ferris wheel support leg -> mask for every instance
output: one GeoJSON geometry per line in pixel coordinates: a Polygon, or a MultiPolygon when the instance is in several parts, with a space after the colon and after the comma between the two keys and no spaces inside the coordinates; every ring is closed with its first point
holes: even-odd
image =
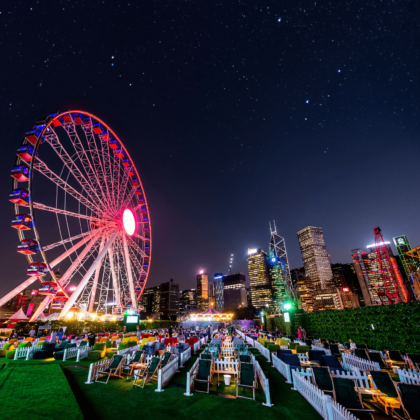
{"type": "Polygon", "coordinates": [[[129,287],[130,295],[132,303],[132,309],[137,310],[137,302],[135,294],[133,279],[131,267],[131,262],[129,254],[127,241],[126,236],[123,232],[123,243],[125,259],[127,270],[129,283],[129,287]]]}
{"type": "Polygon", "coordinates": [[[37,280],[37,276],[32,276],[18,286],[0,299],[0,307],[3,305],[15,296],[22,291],[31,284],[37,280]]]}
{"type": "MultiPolygon", "coordinates": [[[[37,280],[37,276],[31,276],[17,287],[7,294],[0,299],[0,307],[30,285],[37,280]]],[[[71,248],[51,262],[50,267],[53,268],[70,255],[81,246],[87,242],[95,234],[93,233],[87,236],[80,241],[71,248]]]]}
{"type": "Polygon", "coordinates": [[[75,291],[70,297],[62,311],[58,319],[62,319],[66,315],[77,299],[95,270],[102,260],[109,248],[112,244],[117,236],[118,232],[119,231],[115,231],[111,236],[107,243],[105,245],[102,251],[99,253],[91,267],[88,270],[80,282],[75,291]]]}
{"type": "MultiPolygon", "coordinates": [[[[99,278],[99,276],[101,269],[101,263],[97,268],[95,272],[95,275],[91,293],[89,305],[88,312],[92,312],[95,299],[96,292],[99,278]]],[[[99,250],[99,254],[101,252],[104,246],[105,238],[103,235],[99,250]]]]}
{"type": "Polygon", "coordinates": [[[53,296],[48,295],[50,296],[46,296],[30,319],[29,322],[35,322],[35,321],[38,317],[52,301],[53,297],[53,296]]]}
{"type": "Polygon", "coordinates": [[[117,308],[120,308],[121,306],[120,294],[118,286],[118,281],[115,270],[113,255],[113,247],[110,247],[108,251],[109,255],[111,272],[115,297],[117,308]]]}

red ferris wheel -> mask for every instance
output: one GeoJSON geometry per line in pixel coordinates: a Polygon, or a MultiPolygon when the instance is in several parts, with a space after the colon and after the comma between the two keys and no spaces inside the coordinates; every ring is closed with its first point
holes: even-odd
{"type": "Polygon", "coordinates": [[[19,148],[11,174],[13,181],[9,199],[13,204],[14,216],[10,225],[17,230],[19,241],[16,251],[25,255],[29,265],[27,272],[28,278],[0,300],[0,306],[34,282],[39,280],[40,286],[39,293],[45,295],[44,300],[32,317],[33,322],[50,303],[53,309],[61,309],[60,318],[66,315],[71,308],[76,307],[84,314],[119,314],[126,308],[139,309],[138,302],[145,288],[150,270],[152,241],[149,210],[143,186],[133,160],[122,142],[111,128],[97,117],[84,111],[74,110],[63,112],[56,112],[38,120],[26,134],[19,148]]]}

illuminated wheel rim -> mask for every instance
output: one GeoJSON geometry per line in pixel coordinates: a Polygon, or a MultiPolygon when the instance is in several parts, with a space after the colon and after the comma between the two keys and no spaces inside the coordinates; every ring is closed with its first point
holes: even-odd
{"type": "Polygon", "coordinates": [[[118,314],[126,308],[139,309],[138,302],[145,288],[150,271],[151,251],[151,226],[148,206],[144,190],[135,164],[121,140],[109,126],[91,113],[76,110],[51,114],[37,121],[33,128],[27,132],[17,155],[12,173],[14,189],[8,199],[13,202],[15,221],[23,214],[28,214],[32,220],[31,230],[17,229],[20,242],[19,252],[25,253],[30,266],[31,279],[39,279],[43,285],[40,290],[46,295],[43,303],[31,319],[35,319],[52,301],[56,308],[61,309],[60,317],[65,316],[72,307],[78,307],[83,313],[118,314]],[[77,284],[73,295],[67,289],[71,282],[77,284]],[[43,270],[49,271],[47,275],[37,275],[43,270]],[[54,290],[46,291],[46,283],[54,290]],[[60,270],[60,276],[55,275],[58,266],[60,270]],[[28,192],[29,196],[20,200],[15,197],[24,197],[28,192]],[[29,241],[33,248],[26,246],[29,241]]]}

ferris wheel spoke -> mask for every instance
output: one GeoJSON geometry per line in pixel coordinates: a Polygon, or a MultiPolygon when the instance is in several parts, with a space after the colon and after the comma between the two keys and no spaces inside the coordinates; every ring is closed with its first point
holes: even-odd
{"type": "Polygon", "coordinates": [[[118,286],[118,283],[117,274],[115,270],[114,257],[114,246],[111,246],[108,251],[109,258],[110,262],[110,268],[113,285],[115,295],[115,299],[117,308],[121,308],[121,301],[120,290],[118,286]]]}
{"type": "MultiPolygon", "coordinates": [[[[95,297],[98,283],[100,271],[101,271],[102,261],[101,262],[96,269],[94,279],[90,296],[90,300],[89,305],[88,312],[92,312],[93,310],[93,306],[95,301],[95,297]]],[[[103,249],[105,240],[105,236],[102,236],[101,245],[100,243],[99,252],[100,254],[102,250],[103,249]]]]}
{"type": "Polygon", "coordinates": [[[109,248],[115,240],[117,236],[118,232],[116,230],[107,241],[102,250],[98,255],[91,266],[86,273],[82,279],[74,292],[70,297],[60,314],[59,319],[61,319],[67,314],[69,310],[73,305],[86,285],[93,273],[104,257],[109,248]]]}
{"type": "MultiPolygon", "coordinates": [[[[42,210],[64,215],[73,217],[81,219],[85,219],[91,221],[104,223],[104,219],[99,218],[72,212],[60,209],[53,207],[47,206],[43,204],[34,202],[33,204],[33,208],[35,209],[42,210]]],[[[109,219],[108,224],[111,226],[115,223],[110,220],[109,219]]],[[[105,223],[107,223],[106,220],[105,223]]]]}
{"type": "Polygon", "coordinates": [[[88,196],[96,197],[96,198],[100,204],[102,202],[96,191],[82,173],[76,164],[62,145],[56,133],[53,131],[49,134],[44,136],[44,138],[51,146],[67,168],[71,172],[73,176],[78,182],[82,188],[88,196]]]}
{"type": "MultiPolygon", "coordinates": [[[[136,233],[135,233],[131,236],[133,236],[145,242],[149,239],[147,238],[146,238],[136,233]]],[[[142,223],[141,221],[140,223],[142,223]]]]}
{"type": "Polygon", "coordinates": [[[125,234],[123,234],[123,242],[125,261],[126,270],[128,275],[129,287],[130,296],[132,303],[132,308],[137,311],[137,304],[134,286],[132,271],[131,266],[131,262],[129,252],[128,245],[125,234]]]}
{"type": "Polygon", "coordinates": [[[144,258],[146,255],[146,254],[140,247],[133,239],[129,238],[129,242],[131,247],[144,258]]]}
{"type": "Polygon", "coordinates": [[[38,158],[34,165],[34,169],[41,173],[59,187],[78,201],[87,207],[92,211],[96,212],[98,211],[102,211],[100,207],[93,203],[81,194],[60,177],[48,168],[46,164],[38,158]]]}
{"type": "MultiPolygon", "coordinates": [[[[66,244],[64,243],[72,242],[77,239],[79,239],[91,234],[91,231],[87,231],[87,232],[74,236],[70,238],[65,239],[61,241],[48,245],[44,247],[43,245],[42,250],[44,251],[48,251],[58,246],[62,245],[66,244]]],[[[99,228],[98,231],[103,229],[104,228],[99,228]]]]}
{"type": "Polygon", "coordinates": [[[41,313],[43,313],[46,307],[50,304],[53,299],[53,296],[51,295],[47,295],[38,307],[34,313],[29,320],[29,322],[35,322],[35,321],[41,313]]]}

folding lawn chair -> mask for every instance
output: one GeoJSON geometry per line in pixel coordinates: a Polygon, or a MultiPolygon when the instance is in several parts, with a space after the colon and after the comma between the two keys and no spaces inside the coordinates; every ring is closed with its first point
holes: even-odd
{"type": "Polygon", "coordinates": [[[406,420],[413,420],[420,419],[420,385],[409,384],[399,383],[398,388],[402,403],[405,416],[406,420]]]}
{"type": "Polygon", "coordinates": [[[143,351],[141,350],[137,350],[133,358],[130,362],[130,364],[126,364],[122,366],[122,370],[127,369],[125,370],[130,370],[130,372],[124,372],[128,375],[126,376],[131,376],[134,369],[134,365],[130,367],[131,364],[138,363],[140,362],[143,354],[143,351]]]}
{"type": "Polygon", "coordinates": [[[236,380],[236,397],[239,398],[251,399],[251,398],[238,395],[239,387],[246,388],[251,388],[253,391],[253,396],[252,400],[255,400],[255,391],[258,385],[257,380],[255,368],[254,364],[248,363],[240,363],[238,371],[238,376],[236,380]]]}
{"type": "Polygon", "coordinates": [[[420,354],[407,354],[408,357],[411,362],[411,363],[415,370],[416,368],[417,370],[419,369],[415,366],[420,364],[420,354]]]}
{"type": "Polygon", "coordinates": [[[355,349],[355,353],[354,351],[355,356],[356,356],[364,360],[369,361],[370,361],[370,359],[368,355],[366,350],[364,349],[355,349]]]}
{"type": "Polygon", "coordinates": [[[242,363],[252,363],[252,359],[250,355],[245,355],[241,354],[240,356],[239,354],[239,362],[242,363]]]}
{"type": "Polygon", "coordinates": [[[124,357],[123,355],[114,355],[112,359],[111,365],[106,369],[102,371],[97,372],[97,376],[95,380],[95,382],[106,384],[108,383],[110,376],[112,376],[123,377],[119,375],[121,372],[121,368],[124,357]],[[107,377],[106,382],[98,380],[100,375],[104,375],[107,377]]]}
{"type": "Polygon", "coordinates": [[[401,401],[395,384],[391,378],[388,372],[384,372],[370,371],[372,385],[374,389],[378,389],[387,396],[373,396],[373,401],[379,403],[384,406],[385,414],[394,416],[394,410],[401,407],[401,401]],[[391,414],[387,412],[389,408],[391,410],[391,414]]]}
{"type": "Polygon", "coordinates": [[[355,389],[356,381],[352,379],[333,377],[333,384],[334,392],[333,390],[334,399],[341,405],[353,414],[359,419],[361,413],[371,414],[374,410],[365,408],[362,401],[361,395],[357,393],[355,389]]]}
{"type": "Polygon", "coordinates": [[[323,391],[323,392],[332,393],[334,392],[333,382],[331,377],[329,368],[327,367],[314,367],[312,368],[313,376],[313,382],[317,385],[319,389],[323,391]]]}
{"type": "Polygon", "coordinates": [[[378,363],[381,369],[386,369],[387,366],[382,358],[380,353],[374,352],[369,352],[368,354],[370,361],[378,363]]]}
{"type": "Polygon", "coordinates": [[[137,386],[144,388],[145,384],[148,380],[153,380],[154,376],[157,375],[158,370],[160,361],[160,357],[153,357],[148,365],[143,369],[139,369],[138,373],[134,375],[134,379],[133,386],[137,386]],[[143,379],[143,384],[138,386],[137,382],[138,379],[143,379]]]}
{"type": "Polygon", "coordinates": [[[165,352],[160,362],[159,367],[162,368],[168,364],[171,356],[171,353],[169,352],[165,352]]]}
{"type": "Polygon", "coordinates": [[[401,351],[394,350],[390,350],[386,353],[388,353],[389,361],[391,364],[395,364],[403,367],[404,368],[408,367],[407,366],[407,364],[400,352],[401,351]]]}
{"type": "Polygon", "coordinates": [[[205,392],[203,391],[197,391],[195,388],[195,383],[197,382],[202,383],[206,383],[207,385],[207,392],[205,393],[209,393],[209,388],[211,381],[213,373],[213,361],[211,360],[206,360],[200,359],[199,362],[198,371],[196,376],[194,380],[194,390],[197,392],[205,392]]]}

